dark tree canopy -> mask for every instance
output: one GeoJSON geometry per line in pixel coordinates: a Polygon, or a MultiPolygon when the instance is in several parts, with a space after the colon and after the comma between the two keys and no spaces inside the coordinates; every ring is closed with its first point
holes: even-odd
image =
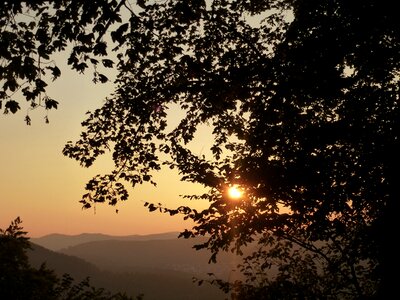
{"type": "MultiPolygon", "coordinates": [[[[46,88],[41,73],[48,71],[55,78],[61,74],[51,59],[52,54],[73,45],[68,64],[81,73],[93,64],[95,81],[107,80],[96,68],[100,65],[119,68],[115,91],[102,107],[91,113],[84,122],[81,138],[66,145],[64,154],[79,161],[82,166],[89,167],[98,156],[111,150],[116,168],[111,174],[94,177],[86,186],[87,192],[81,202],[85,208],[96,202],[106,202],[112,205],[129,198],[123,182],[133,185],[154,181],[151,174],[165,166],[178,169],[183,180],[202,184],[210,190],[208,194],[187,197],[210,200],[210,207],[202,211],[191,210],[190,206],[174,209],[159,207],[168,214],[182,213],[197,223],[192,230],[184,232],[183,236],[210,235],[209,242],[202,246],[217,252],[233,246],[237,248],[255,240],[266,248],[247,261],[264,260],[260,266],[265,272],[276,258],[281,258],[281,277],[266,280],[260,291],[280,286],[293,287],[293,298],[299,290],[322,297],[349,298],[380,296],[394,291],[395,285],[390,276],[392,261],[399,261],[390,243],[394,240],[398,210],[399,126],[399,19],[394,1],[360,0],[308,0],[219,0],[111,1],[14,1],[1,4],[1,73],[5,109],[14,112],[19,108],[11,94],[20,89],[31,104],[36,106],[46,88]],[[213,130],[212,157],[199,156],[191,152],[189,145],[201,124],[208,124],[213,130]],[[309,284],[309,290],[298,281],[304,273],[288,272],[296,260],[305,266],[311,260],[316,268],[308,269],[318,284],[309,284]],[[167,128],[170,105],[178,106],[186,115],[174,129],[167,128]],[[226,187],[238,183],[245,193],[241,201],[233,202],[226,197],[226,187]],[[25,10],[36,16],[31,23],[16,21],[25,10]],[[111,47],[117,54],[117,61],[107,59],[111,47]]],[[[45,108],[57,107],[57,103],[45,96],[45,108]]],[[[150,203],[149,210],[159,208],[150,203]]]]}
{"type": "Polygon", "coordinates": [[[30,247],[29,241],[25,236],[26,232],[22,231],[21,221],[18,217],[10,225],[7,229],[0,229],[0,297],[3,299],[14,299],[18,300],[27,299],[56,299],[53,295],[56,289],[57,279],[54,272],[43,266],[39,269],[35,269],[30,266],[26,252],[30,247]]]}
{"type": "Polygon", "coordinates": [[[31,248],[30,240],[26,236],[27,232],[23,231],[22,222],[18,216],[7,229],[0,229],[0,299],[15,300],[141,300],[141,296],[133,298],[120,293],[113,294],[103,289],[92,286],[87,278],[81,282],[75,283],[73,278],[69,274],[64,274],[62,278],[58,278],[53,270],[47,268],[44,263],[39,269],[33,268],[30,264],[26,251],[31,248]]]}

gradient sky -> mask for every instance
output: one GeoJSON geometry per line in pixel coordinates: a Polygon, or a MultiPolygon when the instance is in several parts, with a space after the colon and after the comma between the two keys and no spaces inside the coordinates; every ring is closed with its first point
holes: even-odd
{"type": "MultiPolygon", "coordinates": [[[[97,232],[116,235],[156,233],[170,231],[179,231],[185,228],[190,228],[192,224],[182,220],[182,216],[171,217],[157,212],[150,213],[143,205],[145,201],[161,203],[171,208],[186,204],[198,209],[208,207],[208,202],[189,202],[180,198],[180,194],[194,194],[204,192],[201,186],[180,182],[178,174],[168,169],[158,173],[156,180],[158,184],[157,189],[149,184],[129,189],[130,198],[125,202],[114,207],[103,204],[97,205],[96,209],[82,210],[79,201],[85,192],[84,186],[94,175],[108,173],[114,167],[110,157],[102,157],[89,169],[81,168],[79,163],[62,155],[62,150],[67,140],[77,141],[81,129],[80,124],[85,118],[85,112],[101,106],[102,101],[113,91],[113,83],[93,85],[90,69],[85,76],[72,71],[66,65],[66,54],[60,54],[55,60],[62,71],[62,77],[48,86],[47,95],[59,101],[59,108],[49,112],[50,124],[45,124],[44,119],[46,113],[43,109],[30,112],[33,125],[27,126],[24,121],[27,109],[24,108],[15,115],[0,115],[0,192],[0,228],[4,228],[19,215],[22,219],[24,228],[32,238],[51,233],[77,234],[85,232],[97,232]],[[119,213],[114,212],[118,209],[119,213]]],[[[202,127],[197,135],[196,140],[190,144],[194,154],[210,155],[209,149],[213,142],[210,128],[202,127]]],[[[252,26],[259,26],[260,22],[269,12],[259,15],[246,17],[252,26]]],[[[179,120],[179,111],[172,109],[169,124],[175,125],[179,120]]],[[[293,18],[292,14],[288,13],[288,18],[293,18]]],[[[20,104],[25,102],[20,99],[20,104]]]]}
{"type": "MultiPolygon", "coordinates": [[[[161,203],[173,208],[179,205],[188,204],[197,208],[206,207],[207,203],[189,203],[178,195],[201,192],[201,186],[180,182],[178,174],[168,170],[160,172],[157,176],[158,188],[147,184],[134,189],[129,188],[130,198],[125,202],[114,207],[104,204],[97,205],[96,209],[82,210],[79,201],[87,181],[97,174],[109,172],[113,168],[113,164],[109,156],[102,157],[89,169],[82,168],[78,162],[62,155],[62,149],[68,140],[76,141],[81,130],[80,124],[85,118],[85,112],[100,106],[103,100],[113,91],[113,84],[93,85],[89,71],[87,75],[79,75],[64,66],[61,78],[50,84],[46,95],[59,101],[59,108],[49,112],[50,124],[45,124],[44,119],[46,112],[43,108],[29,112],[32,122],[31,127],[25,124],[26,107],[14,115],[0,115],[0,185],[1,191],[0,228],[5,228],[18,216],[22,218],[24,228],[30,237],[37,237],[52,233],[77,234],[85,232],[92,232],[119,235],[156,233],[170,231],[179,231],[192,225],[189,221],[183,221],[182,216],[171,217],[157,212],[150,213],[143,205],[145,201],[161,203]]],[[[204,128],[193,148],[194,153],[203,153],[213,142],[204,128]]],[[[171,123],[175,123],[179,112],[172,112],[171,123]]],[[[62,67],[61,61],[57,60],[58,64],[62,67]]]]}

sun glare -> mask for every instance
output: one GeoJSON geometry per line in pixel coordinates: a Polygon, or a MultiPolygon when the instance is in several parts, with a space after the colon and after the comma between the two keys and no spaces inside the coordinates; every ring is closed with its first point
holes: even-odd
{"type": "Polygon", "coordinates": [[[231,199],[240,199],[242,197],[243,193],[240,188],[236,185],[232,186],[228,189],[228,194],[231,199]]]}

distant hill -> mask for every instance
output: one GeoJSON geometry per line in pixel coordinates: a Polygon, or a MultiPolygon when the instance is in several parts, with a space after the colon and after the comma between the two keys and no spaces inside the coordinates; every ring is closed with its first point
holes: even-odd
{"type": "Polygon", "coordinates": [[[92,277],[96,275],[101,272],[97,267],[90,263],[80,258],[73,256],[55,252],[47,249],[39,245],[31,243],[32,249],[28,250],[27,254],[30,262],[33,267],[38,268],[44,263],[45,263],[47,267],[54,270],[58,276],[62,276],[65,272],[71,275],[77,280],[82,280],[87,277],[92,277]]]}
{"type": "MultiPolygon", "coordinates": [[[[161,299],[166,300],[222,300],[228,297],[215,287],[206,284],[199,287],[192,282],[192,275],[188,273],[178,271],[147,268],[130,272],[123,272],[117,273],[103,270],[99,270],[96,266],[80,258],[52,251],[44,248],[38,245],[32,244],[33,249],[28,251],[28,256],[32,265],[38,268],[44,261],[49,269],[54,269],[59,276],[65,273],[70,274],[75,280],[79,281],[89,276],[91,279],[91,284],[98,287],[102,287],[112,292],[125,292],[129,295],[134,296],[144,293],[144,300],[157,300],[161,299]]],[[[117,252],[112,255],[120,255],[117,252]]]]}
{"type": "Polygon", "coordinates": [[[143,235],[138,235],[116,236],[108,235],[97,233],[84,233],[77,235],[52,234],[46,235],[42,237],[36,238],[30,238],[31,242],[44,247],[51,250],[56,251],[69,247],[84,243],[95,241],[114,240],[133,240],[137,241],[146,240],[158,240],[171,239],[176,238],[179,234],[179,232],[166,232],[166,233],[143,235]]]}
{"type": "Polygon", "coordinates": [[[223,279],[232,278],[236,273],[232,271],[239,262],[239,258],[235,255],[231,253],[221,253],[217,258],[217,264],[209,264],[210,252],[203,250],[196,251],[192,245],[206,241],[206,238],[186,239],[180,239],[176,238],[165,240],[129,241],[110,240],[89,242],[63,249],[62,253],[79,257],[91,263],[104,270],[110,270],[116,272],[134,272],[144,270],[175,271],[188,273],[198,276],[203,276],[208,273],[213,273],[223,279]]]}

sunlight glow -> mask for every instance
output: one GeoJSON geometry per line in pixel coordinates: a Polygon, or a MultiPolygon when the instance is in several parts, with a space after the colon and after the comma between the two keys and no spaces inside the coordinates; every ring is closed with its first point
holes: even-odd
{"type": "Polygon", "coordinates": [[[236,200],[236,199],[240,199],[242,197],[243,193],[239,187],[240,186],[235,185],[233,186],[231,186],[228,190],[228,194],[230,198],[236,200]]]}

